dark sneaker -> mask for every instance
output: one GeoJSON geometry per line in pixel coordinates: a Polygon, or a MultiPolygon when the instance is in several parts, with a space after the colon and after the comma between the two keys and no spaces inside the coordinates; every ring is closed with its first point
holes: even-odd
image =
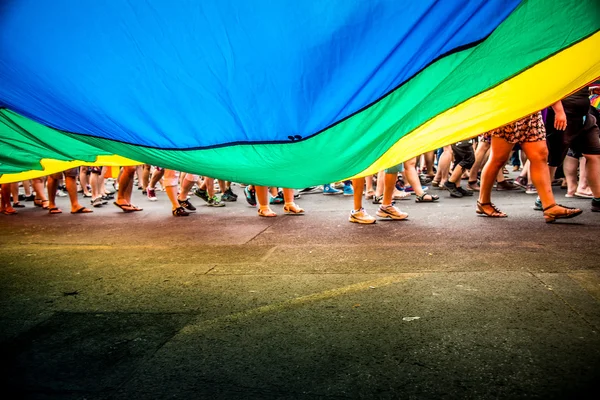
{"type": "Polygon", "coordinates": [[[592,199],[591,210],[593,212],[600,212],[600,201],[595,200],[597,199],[592,199]]]}
{"type": "Polygon", "coordinates": [[[208,206],[215,207],[225,207],[225,204],[219,201],[219,199],[215,196],[211,197],[207,203],[208,206]]]}
{"type": "Polygon", "coordinates": [[[179,217],[182,216],[188,216],[190,215],[183,207],[179,207],[177,208],[172,210],[173,216],[179,217]]]}
{"type": "Polygon", "coordinates": [[[24,200],[27,201],[34,201],[35,199],[35,194],[30,194],[32,195],[26,196],[24,200]]]}
{"type": "Polygon", "coordinates": [[[497,186],[496,189],[497,191],[514,190],[519,189],[520,186],[516,185],[516,184],[509,181],[507,180],[503,180],[505,181],[497,182],[497,186]]]}
{"type": "Polygon", "coordinates": [[[198,188],[194,191],[194,194],[202,199],[207,202],[209,202],[210,199],[206,190],[202,190],[198,188]]]}
{"type": "Polygon", "coordinates": [[[513,183],[522,188],[526,188],[527,184],[527,179],[524,177],[518,176],[513,183]]]}
{"type": "Polygon", "coordinates": [[[279,191],[277,195],[278,196],[274,196],[270,195],[270,204],[282,204],[284,203],[284,199],[283,192],[281,191],[279,191]]]}
{"type": "Polygon", "coordinates": [[[525,189],[525,193],[528,194],[537,194],[537,190],[534,185],[530,184],[532,185],[527,185],[525,189]]]}
{"type": "Polygon", "coordinates": [[[462,198],[464,195],[458,188],[455,183],[453,183],[449,181],[448,181],[444,183],[444,187],[449,191],[451,197],[460,198],[462,198]]]}
{"type": "Polygon", "coordinates": [[[232,202],[238,201],[237,200],[237,196],[236,194],[232,192],[231,188],[228,188],[223,194],[221,197],[221,201],[232,202]]]}
{"type": "Polygon", "coordinates": [[[187,200],[178,200],[180,206],[186,209],[191,211],[195,211],[196,209],[197,208],[193,206],[189,200],[185,199],[187,200]]]}
{"type": "Polygon", "coordinates": [[[421,185],[427,185],[431,184],[432,180],[431,178],[422,175],[419,177],[421,185]]]}
{"type": "Polygon", "coordinates": [[[252,206],[257,206],[256,195],[254,188],[250,189],[249,188],[247,185],[244,189],[245,197],[248,204],[252,206]]]}

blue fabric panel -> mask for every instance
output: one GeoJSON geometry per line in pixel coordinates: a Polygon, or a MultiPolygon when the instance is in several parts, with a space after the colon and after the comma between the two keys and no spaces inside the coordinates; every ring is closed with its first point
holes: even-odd
{"type": "Polygon", "coordinates": [[[0,6],[0,105],[58,129],[160,148],[194,148],[236,143],[287,141],[290,135],[310,136],[369,105],[405,81],[440,56],[486,37],[515,9],[519,0],[429,0],[409,1],[387,0],[269,1],[225,0],[115,0],[77,1],[3,0],[0,6]]]}

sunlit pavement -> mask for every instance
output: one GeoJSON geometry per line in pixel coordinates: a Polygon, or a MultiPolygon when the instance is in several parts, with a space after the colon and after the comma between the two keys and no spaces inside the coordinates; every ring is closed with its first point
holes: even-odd
{"type": "MultiPolygon", "coordinates": [[[[535,196],[511,192],[494,192],[494,201],[510,218],[499,220],[475,216],[475,198],[450,199],[445,191],[431,191],[443,197],[438,204],[416,204],[414,200],[397,202],[411,217],[405,222],[378,221],[373,227],[348,223],[351,197],[304,194],[297,202],[308,211],[305,216],[284,216],[280,205],[272,208],[281,214],[276,218],[262,218],[244,201],[241,188],[234,188],[240,199],[222,208],[209,208],[192,195],[198,211],[190,217],[173,218],[165,193],[159,193],[159,202],[151,203],[137,191],[133,201],[145,211],[126,215],[110,203],[88,215],[70,215],[67,198],[59,198],[62,215],[49,215],[30,203],[16,216],[0,216],[0,347],[3,391],[16,390],[19,398],[52,399],[181,399],[456,398],[596,398],[600,372],[600,213],[590,213],[590,200],[566,199],[562,190],[555,188],[558,202],[584,208],[584,214],[575,219],[545,225],[541,213],[532,209],[535,196]]],[[[377,205],[365,202],[366,210],[374,216],[377,205]]]]}

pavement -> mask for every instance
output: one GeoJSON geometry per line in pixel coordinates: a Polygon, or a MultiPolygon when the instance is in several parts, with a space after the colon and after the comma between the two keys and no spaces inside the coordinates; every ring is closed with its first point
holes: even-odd
{"type": "MultiPolygon", "coordinates": [[[[65,213],[51,216],[30,204],[15,216],[0,216],[0,385],[10,398],[51,399],[503,399],[525,398],[556,399],[596,398],[600,372],[600,213],[589,212],[589,200],[567,199],[559,188],[554,188],[559,203],[584,208],[584,214],[574,219],[545,225],[541,213],[532,209],[534,197],[520,192],[494,192],[494,201],[510,218],[494,219],[475,216],[475,198],[452,199],[442,190],[440,203],[424,204],[400,200],[399,207],[411,215],[407,221],[380,221],[371,227],[347,222],[352,200],[348,197],[306,193],[297,202],[307,210],[306,215],[262,218],[244,201],[240,187],[233,187],[241,198],[223,208],[211,208],[191,196],[199,211],[187,218],[172,217],[165,193],[158,193],[159,201],[153,204],[136,191],[133,202],[145,211],[127,214],[110,204],[87,215],[71,215],[66,197],[58,200],[65,213]]],[[[365,201],[366,210],[374,216],[377,206],[365,201]]]]}

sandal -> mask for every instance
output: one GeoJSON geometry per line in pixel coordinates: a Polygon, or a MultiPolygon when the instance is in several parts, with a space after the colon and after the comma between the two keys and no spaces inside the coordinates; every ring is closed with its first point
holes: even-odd
{"type": "Polygon", "coordinates": [[[19,202],[14,202],[13,205],[14,208],[22,208],[27,207],[19,202]]]}
{"type": "Polygon", "coordinates": [[[89,209],[84,206],[83,206],[78,209],[74,211],[71,211],[71,214],[77,214],[92,213],[93,211],[89,209]]]}
{"type": "Polygon", "coordinates": [[[290,205],[285,205],[283,208],[285,214],[292,215],[303,215],[304,213],[304,209],[303,209],[294,203],[290,205]]]}
{"type": "Polygon", "coordinates": [[[496,218],[503,218],[507,217],[507,215],[501,211],[492,203],[482,203],[478,201],[477,202],[477,208],[476,212],[477,214],[489,217],[496,218]],[[484,209],[485,206],[489,206],[491,207],[493,211],[489,212],[484,209]]]}
{"type": "Polygon", "coordinates": [[[57,207],[50,207],[52,208],[48,208],[49,215],[50,214],[58,214],[62,213],[62,210],[57,207]]]}
{"type": "Polygon", "coordinates": [[[48,209],[49,200],[34,199],[34,205],[38,207],[40,207],[44,209],[48,209]],[[43,204],[47,203],[46,204],[46,205],[43,204]]]}
{"type": "Polygon", "coordinates": [[[247,203],[251,206],[255,207],[257,204],[256,197],[256,193],[254,187],[251,190],[247,185],[244,189],[244,191],[247,203]]]}
{"type": "Polygon", "coordinates": [[[557,219],[567,219],[575,217],[581,214],[583,210],[579,209],[570,207],[563,206],[555,203],[543,209],[543,213],[546,223],[553,223],[557,219]],[[548,211],[555,207],[560,207],[560,211],[556,212],[548,211]]]}
{"type": "Polygon", "coordinates": [[[370,190],[368,191],[367,191],[365,195],[365,199],[369,200],[374,198],[375,194],[375,192],[374,190],[370,190]]]}
{"type": "Polygon", "coordinates": [[[13,215],[17,214],[17,211],[14,209],[4,209],[0,211],[1,214],[8,215],[13,215]]]}
{"type": "Polygon", "coordinates": [[[124,212],[127,213],[134,212],[135,210],[131,204],[120,204],[115,201],[115,202],[112,203],[119,208],[124,212]]]}
{"type": "Polygon", "coordinates": [[[439,196],[435,195],[433,195],[426,193],[421,194],[423,195],[417,196],[416,195],[415,201],[416,203],[427,202],[435,202],[439,200],[439,196]]]}
{"type": "Polygon", "coordinates": [[[258,215],[262,217],[275,217],[278,215],[274,212],[269,208],[265,209],[260,209],[259,207],[258,211],[258,215]]]}

